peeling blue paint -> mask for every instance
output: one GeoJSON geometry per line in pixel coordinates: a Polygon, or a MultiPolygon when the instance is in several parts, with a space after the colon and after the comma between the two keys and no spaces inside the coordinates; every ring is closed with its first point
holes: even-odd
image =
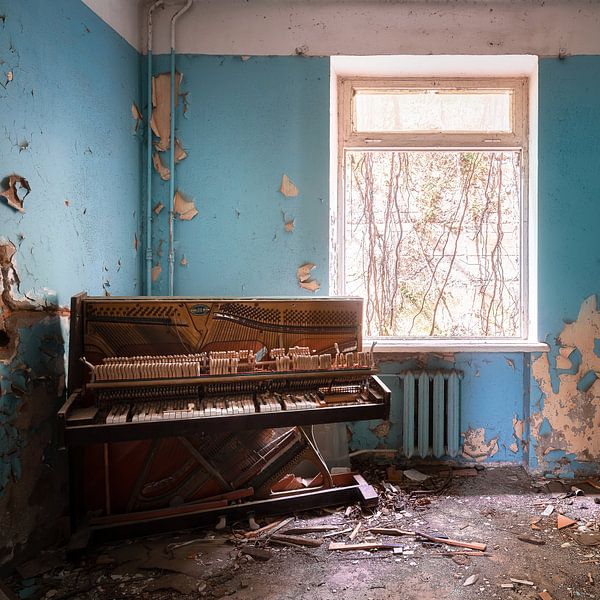
{"type": "MultiPolygon", "coordinates": [[[[561,374],[578,374],[581,363],[581,354],[579,348],[569,355],[572,368],[563,370],[555,368],[560,343],[559,336],[565,324],[576,320],[582,302],[593,293],[599,294],[600,263],[597,259],[597,229],[595,225],[600,217],[600,207],[597,200],[600,187],[600,158],[597,151],[600,119],[600,56],[576,56],[563,59],[546,58],[539,61],[538,216],[538,328],[540,339],[545,339],[551,346],[549,362],[553,393],[558,393],[561,374]]],[[[531,439],[532,449],[529,455],[529,467],[537,471],[559,474],[565,477],[597,471],[600,457],[591,462],[581,461],[568,450],[545,452],[534,434],[531,439]]],[[[531,378],[531,415],[543,414],[544,396],[536,380],[531,378]]],[[[578,383],[578,390],[585,391],[595,380],[595,374],[586,374],[578,383]]],[[[550,423],[544,419],[538,433],[544,437],[552,434],[550,423]]],[[[594,352],[600,357],[600,339],[594,342],[594,352]]]]}
{"type": "MultiPolygon", "coordinates": [[[[328,294],[329,155],[329,59],[300,57],[255,57],[243,62],[239,57],[185,55],[177,57],[177,69],[183,73],[182,91],[191,93],[195,101],[182,119],[183,103],[179,102],[177,135],[190,155],[176,166],[176,187],[194,199],[199,215],[189,222],[175,221],[175,293],[183,295],[251,296],[256,295],[311,295],[297,285],[296,270],[303,263],[314,262],[313,277],[322,284],[318,294],[328,294]],[[299,196],[286,198],[279,191],[283,173],[299,188],[299,196]],[[284,231],[284,216],[295,219],[296,228],[292,234],[284,231]],[[187,257],[187,267],[181,267],[180,259],[187,257]]],[[[168,206],[168,184],[155,173],[152,184],[154,201],[168,206]]],[[[153,240],[168,239],[168,210],[163,210],[154,220],[153,240]]],[[[161,258],[155,255],[155,264],[161,263],[162,273],[155,285],[155,294],[166,293],[168,267],[166,250],[161,258]]],[[[155,73],[168,71],[167,56],[157,56],[155,73]]]]}
{"type": "MultiPolygon", "coordinates": [[[[56,524],[61,497],[31,497],[29,509],[19,523],[1,518],[13,495],[6,492],[9,485],[33,490],[46,462],[55,471],[57,484],[62,480],[55,449],[47,445],[56,425],[56,410],[62,401],[67,326],[54,311],[59,306],[68,306],[71,295],[82,290],[101,295],[108,280],[113,294],[135,294],[138,289],[139,259],[133,245],[138,226],[141,177],[141,146],[133,131],[131,104],[139,101],[139,54],[80,0],[22,0],[18,2],[0,0],[0,13],[5,16],[0,37],[1,75],[12,69],[14,79],[0,91],[0,181],[14,172],[26,178],[33,189],[24,201],[25,214],[13,210],[0,197],[0,242],[12,242],[17,249],[12,262],[21,284],[14,293],[37,311],[15,311],[9,316],[12,356],[0,358],[0,523],[0,562],[5,559],[3,552],[25,542],[32,529],[38,534],[56,524]]],[[[59,496],[59,490],[51,489],[49,495],[59,496]]]]}
{"type": "Polygon", "coordinates": [[[577,389],[582,392],[587,392],[597,379],[598,377],[594,371],[589,371],[585,373],[577,383],[577,389]]]}
{"type": "Polygon", "coordinates": [[[550,423],[547,418],[544,418],[538,430],[538,435],[541,436],[547,436],[551,435],[552,431],[552,428],[550,423]]]}
{"type": "Polygon", "coordinates": [[[139,54],[80,0],[47,1],[43,0],[23,0],[16,2],[0,1],[0,11],[5,17],[0,43],[1,71],[13,69],[13,81],[0,91],[0,179],[17,172],[29,181],[32,191],[25,200],[25,214],[12,210],[0,197],[0,237],[7,237],[19,248],[16,258],[22,291],[42,302],[47,301],[68,306],[72,294],[82,290],[102,295],[102,279],[110,279],[112,294],[130,294],[137,289],[139,266],[133,242],[138,226],[141,177],[141,146],[133,134],[132,101],[139,102],[139,54]],[[24,139],[29,143],[25,151],[18,145],[24,139]],[[91,32],[82,34],[83,22],[91,32]]]}

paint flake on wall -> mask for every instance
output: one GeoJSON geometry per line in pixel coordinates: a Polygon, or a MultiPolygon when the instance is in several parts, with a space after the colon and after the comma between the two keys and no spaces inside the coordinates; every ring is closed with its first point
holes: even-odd
{"type": "Polygon", "coordinates": [[[170,180],[170,169],[163,164],[160,156],[158,152],[154,152],[152,158],[153,165],[155,169],[163,180],[170,180]]]}
{"type": "Polygon", "coordinates": [[[6,185],[7,189],[4,191],[0,191],[0,196],[2,196],[6,199],[9,206],[22,213],[24,213],[24,198],[31,192],[31,188],[27,180],[23,177],[16,174],[8,176],[6,185]]]}
{"type": "Polygon", "coordinates": [[[178,191],[176,191],[174,198],[174,212],[179,215],[179,220],[191,220],[198,214],[198,210],[196,209],[194,201],[188,198],[178,191]]]}
{"type": "Polygon", "coordinates": [[[286,197],[294,197],[298,196],[299,192],[298,188],[296,187],[286,174],[282,175],[282,179],[279,191],[286,197]]]}
{"type": "Polygon", "coordinates": [[[485,437],[485,428],[472,429],[470,426],[464,434],[463,457],[480,462],[482,462],[498,453],[499,449],[498,442],[498,436],[486,442],[485,437]]]}
{"type": "MultiPolygon", "coordinates": [[[[155,135],[161,139],[155,143],[155,147],[160,151],[165,151],[169,149],[170,145],[170,116],[171,112],[170,87],[170,72],[158,74],[152,78],[152,102],[153,108],[151,122],[151,127],[155,135]]],[[[179,99],[179,88],[182,78],[182,74],[177,72],[175,78],[175,98],[179,99]]]]}
{"type": "Polygon", "coordinates": [[[317,281],[311,278],[311,271],[317,266],[313,263],[305,263],[298,268],[296,273],[299,284],[300,287],[307,290],[312,292],[316,292],[320,287],[320,283],[317,281]]]}

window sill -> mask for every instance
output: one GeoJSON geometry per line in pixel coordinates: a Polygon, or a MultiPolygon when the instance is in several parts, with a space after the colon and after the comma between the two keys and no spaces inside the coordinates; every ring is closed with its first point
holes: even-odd
{"type": "Polygon", "coordinates": [[[472,352],[507,353],[522,353],[549,352],[549,345],[542,342],[523,340],[495,340],[491,341],[473,340],[458,340],[396,339],[390,340],[366,338],[363,341],[363,350],[368,351],[373,341],[377,342],[374,353],[449,353],[472,352]]]}

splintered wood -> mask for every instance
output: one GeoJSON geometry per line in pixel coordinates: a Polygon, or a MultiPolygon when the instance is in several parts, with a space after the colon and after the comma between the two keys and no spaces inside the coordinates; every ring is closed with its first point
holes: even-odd
{"type": "Polygon", "coordinates": [[[280,188],[280,193],[287,197],[294,197],[298,196],[299,192],[298,188],[297,188],[285,173],[282,177],[280,188]]]}
{"type": "MultiPolygon", "coordinates": [[[[161,139],[154,144],[159,151],[164,151],[170,148],[170,118],[171,112],[170,89],[170,73],[162,73],[153,77],[152,82],[152,101],[153,109],[151,121],[151,126],[155,135],[161,139]]],[[[179,88],[182,78],[182,74],[177,72],[175,78],[175,96],[177,104],[179,94],[179,88]]]]}
{"type": "Polygon", "coordinates": [[[179,215],[179,220],[191,220],[199,213],[195,206],[194,201],[187,198],[181,192],[177,191],[174,197],[174,212],[179,215]]]}
{"type": "Polygon", "coordinates": [[[0,191],[0,196],[3,196],[7,201],[8,205],[20,212],[24,214],[24,198],[31,192],[31,188],[28,182],[24,177],[15,174],[8,176],[8,189],[4,191],[0,191]]]}

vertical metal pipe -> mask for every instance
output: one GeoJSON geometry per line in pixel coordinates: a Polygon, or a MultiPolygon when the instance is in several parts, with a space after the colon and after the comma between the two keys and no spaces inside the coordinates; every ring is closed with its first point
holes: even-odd
{"type": "Polygon", "coordinates": [[[169,274],[169,296],[174,295],[174,206],[175,184],[175,107],[176,109],[175,80],[176,73],[175,66],[175,29],[177,20],[190,8],[193,0],[187,0],[186,4],[172,16],[171,23],[171,52],[170,56],[171,60],[170,71],[170,173],[169,200],[169,253],[168,258],[169,274]]]}
{"type": "Polygon", "coordinates": [[[153,36],[152,23],[152,14],[154,10],[163,4],[163,0],[157,0],[150,7],[148,13],[147,48],[147,148],[147,166],[146,181],[147,187],[145,221],[145,262],[146,266],[145,289],[145,294],[148,296],[152,295],[152,225],[152,200],[151,196],[152,190],[152,131],[151,127],[152,111],[152,43],[153,36]]]}

